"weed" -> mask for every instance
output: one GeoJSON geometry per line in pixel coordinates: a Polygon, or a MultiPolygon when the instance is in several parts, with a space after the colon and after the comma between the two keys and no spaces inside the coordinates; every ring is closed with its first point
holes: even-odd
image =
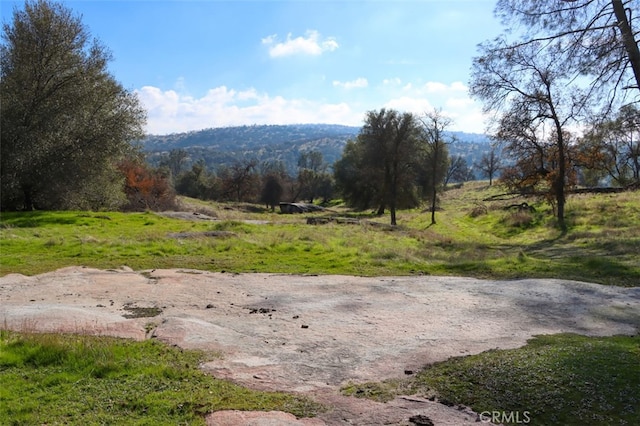
{"type": "Polygon", "coordinates": [[[122,309],[128,312],[122,315],[125,318],[131,319],[132,318],[142,318],[158,316],[162,313],[162,309],[157,307],[143,307],[137,306],[130,304],[125,304],[122,309]]]}

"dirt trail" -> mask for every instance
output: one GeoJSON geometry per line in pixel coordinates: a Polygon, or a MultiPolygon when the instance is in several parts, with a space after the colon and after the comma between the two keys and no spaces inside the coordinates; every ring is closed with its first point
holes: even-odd
{"type": "Polygon", "coordinates": [[[410,397],[400,397],[386,404],[341,396],[338,391],[342,384],[402,377],[428,363],[495,348],[513,348],[523,345],[529,337],[539,334],[573,332],[590,335],[635,334],[640,328],[640,288],[618,288],[570,281],[532,279],[508,281],[495,281],[450,277],[390,277],[312,276],[212,273],[189,270],[159,270],[135,272],[127,268],[105,271],[74,266],[34,277],[11,274],[0,278],[0,320],[6,329],[96,333],[140,339],[153,337],[182,347],[221,351],[223,358],[202,367],[215,375],[253,388],[303,393],[331,407],[316,419],[297,419],[283,413],[216,412],[208,419],[211,425],[297,425],[348,424],[367,425],[386,424],[409,425],[411,416],[424,415],[438,425],[476,424],[476,413],[410,397]],[[159,312],[155,317],[125,318],[159,312]]]}

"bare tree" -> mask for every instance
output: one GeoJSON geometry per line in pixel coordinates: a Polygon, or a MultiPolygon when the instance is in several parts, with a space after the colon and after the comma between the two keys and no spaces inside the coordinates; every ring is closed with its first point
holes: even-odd
{"type": "Polygon", "coordinates": [[[426,185],[425,191],[430,198],[431,224],[436,224],[435,214],[437,205],[438,195],[439,189],[446,177],[448,158],[447,144],[451,142],[445,132],[447,128],[451,125],[452,120],[444,115],[441,110],[435,110],[426,113],[420,119],[422,126],[420,139],[426,154],[424,167],[426,172],[424,185],[426,185]]]}
{"type": "Polygon", "coordinates": [[[567,71],[577,76],[590,77],[589,85],[592,101],[603,100],[604,106],[608,109],[616,98],[637,97],[640,89],[640,52],[638,48],[638,29],[640,8],[636,0],[551,0],[539,1],[517,0],[498,0],[495,12],[507,28],[517,28],[523,32],[520,41],[512,43],[512,47],[531,44],[538,48],[553,52],[559,62],[563,63],[567,71]],[[524,27],[517,27],[518,22],[524,27]]]}
{"type": "Polygon", "coordinates": [[[462,155],[458,155],[451,158],[448,162],[448,167],[445,175],[444,184],[445,186],[452,182],[465,182],[473,179],[473,174],[467,163],[466,159],[462,155]]]}
{"type": "Polygon", "coordinates": [[[570,136],[567,129],[585,109],[587,95],[577,90],[572,90],[568,82],[572,77],[559,59],[561,55],[546,54],[541,43],[528,43],[524,45],[508,46],[503,38],[492,42],[481,45],[482,56],[474,59],[471,89],[472,95],[483,101],[485,111],[496,113],[496,139],[505,142],[505,149],[517,159],[521,179],[518,185],[522,188],[549,182],[547,192],[555,204],[558,223],[561,229],[566,230],[564,210],[565,206],[565,187],[573,183],[570,172],[572,159],[569,154],[570,136]]]}
{"type": "Polygon", "coordinates": [[[625,105],[619,112],[615,119],[596,124],[583,137],[580,144],[580,163],[586,170],[587,174],[601,177],[603,173],[611,178],[614,184],[625,186],[640,182],[640,111],[633,105],[625,105]]]}
{"type": "Polygon", "coordinates": [[[219,173],[222,183],[222,188],[223,196],[228,199],[233,199],[238,202],[243,201],[249,201],[255,194],[258,189],[258,176],[256,172],[256,168],[258,164],[257,160],[253,159],[246,159],[241,161],[237,161],[229,167],[222,169],[219,173]]]}
{"type": "Polygon", "coordinates": [[[492,184],[493,178],[497,173],[502,166],[500,157],[497,154],[497,148],[492,145],[491,150],[487,153],[483,154],[480,160],[476,165],[489,179],[489,186],[493,185],[492,184]]]}

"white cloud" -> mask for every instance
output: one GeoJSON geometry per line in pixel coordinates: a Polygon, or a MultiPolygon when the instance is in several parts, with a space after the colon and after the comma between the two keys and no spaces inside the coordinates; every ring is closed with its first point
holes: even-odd
{"type": "Polygon", "coordinates": [[[167,134],[218,127],[259,124],[280,124],[325,123],[351,125],[361,125],[363,115],[361,111],[354,111],[350,105],[345,102],[333,103],[322,103],[305,99],[287,99],[281,96],[271,96],[253,89],[238,91],[222,86],[210,90],[201,98],[181,95],[171,89],[166,91],[150,86],[146,86],[136,92],[148,115],[146,131],[151,134],[167,134]]]}
{"type": "Polygon", "coordinates": [[[336,87],[341,87],[345,89],[362,88],[366,88],[368,85],[368,80],[365,78],[360,77],[354,80],[350,81],[343,82],[335,80],[333,82],[333,86],[336,87]]]}
{"type": "Polygon", "coordinates": [[[402,80],[400,78],[396,77],[395,78],[383,79],[383,85],[388,86],[396,86],[402,84],[402,80]]]}
{"type": "Polygon", "coordinates": [[[428,99],[423,98],[411,97],[403,96],[401,97],[392,99],[385,103],[384,107],[398,110],[404,112],[410,112],[421,115],[425,112],[434,109],[428,99]]]}
{"type": "Polygon", "coordinates": [[[454,82],[448,85],[444,83],[440,82],[433,82],[431,81],[424,84],[423,87],[424,92],[429,93],[444,93],[461,92],[468,93],[468,87],[460,82],[454,82]]]}
{"type": "Polygon", "coordinates": [[[329,52],[336,50],[339,46],[336,40],[331,37],[321,39],[319,32],[315,30],[308,30],[304,36],[293,38],[290,32],[285,41],[279,42],[277,34],[270,35],[262,39],[262,44],[269,46],[269,55],[272,57],[281,57],[299,54],[311,55],[316,56],[328,51],[329,52]]]}
{"type": "Polygon", "coordinates": [[[451,130],[457,130],[481,133],[485,131],[486,116],[482,114],[480,105],[469,97],[467,86],[461,83],[409,82],[391,79],[372,87],[364,77],[349,81],[334,81],[332,86],[346,88],[367,88],[356,93],[349,91],[340,92],[339,99],[321,100],[327,97],[324,92],[316,99],[308,95],[304,98],[287,98],[275,93],[261,92],[253,88],[238,90],[224,86],[212,88],[200,97],[195,97],[178,90],[163,90],[149,85],[136,91],[148,114],[147,132],[154,134],[164,134],[228,126],[260,124],[280,124],[325,123],[362,126],[365,111],[383,108],[391,108],[420,115],[439,107],[452,121],[451,130]]]}
{"type": "Polygon", "coordinates": [[[444,115],[452,119],[451,130],[481,133],[485,131],[486,116],[482,112],[480,105],[470,98],[467,86],[461,82],[445,83],[432,81],[424,84],[417,84],[407,83],[385,103],[384,107],[410,112],[420,115],[437,108],[441,108],[444,115]]]}

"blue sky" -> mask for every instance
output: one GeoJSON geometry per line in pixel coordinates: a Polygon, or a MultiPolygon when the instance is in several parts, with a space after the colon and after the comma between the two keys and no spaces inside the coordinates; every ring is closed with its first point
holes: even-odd
{"type": "MultiPolygon", "coordinates": [[[[472,57],[477,54],[477,44],[498,35],[502,29],[493,15],[495,0],[377,0],[221,1],[84,0],[62,2],[82,19],[91,34],[101,40],[112,52],[114,59],[108,66],[114,77],[128,89],[136,92],[148,112],[147,132],[163,134],[223,126],[261,124],[328,123],[361,126],[365,111],[384,107],[419,113],[439,108],[453,120],[452,130],[484,132],[484,123],[479,104],[470,99],[467,92],[472,57]]],[[[11,19],[11,9],[23,3],[2,0],[2,22],[11,19]]]]}

